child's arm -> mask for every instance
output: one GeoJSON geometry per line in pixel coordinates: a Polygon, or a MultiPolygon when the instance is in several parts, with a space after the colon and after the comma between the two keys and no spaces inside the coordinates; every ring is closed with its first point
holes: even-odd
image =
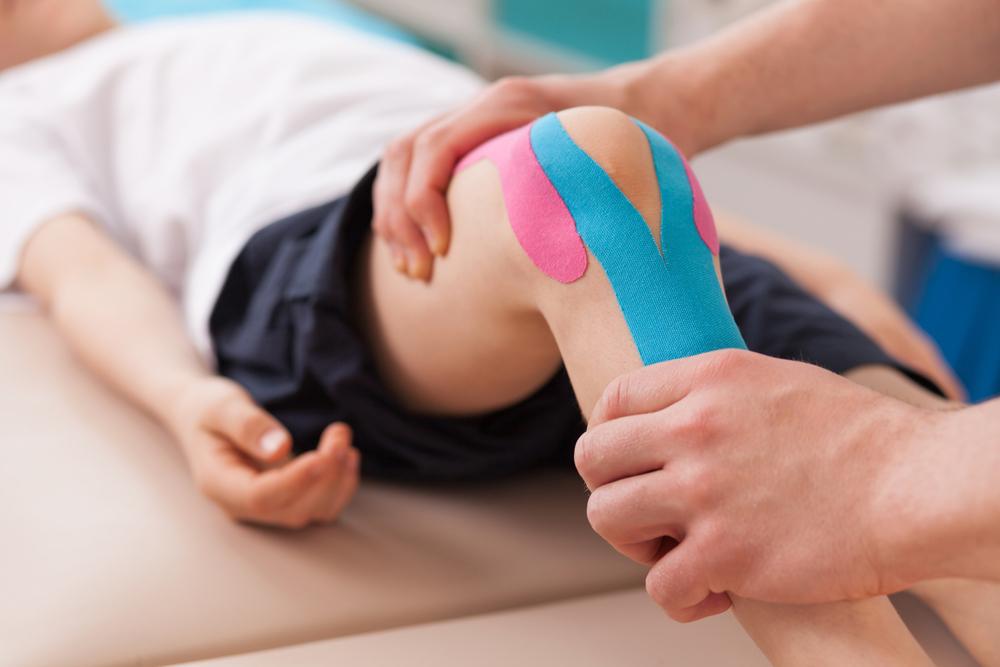
{"type": "Polygon", "coordinates": [[[343,426],[329,428],[319,449],[278,468],[261,470],[288,457],[291,437],[236,384],[216,376],[204,367],[186,336],[175,302],[155,278],[117,247],[98,227],[81,215],[66,215],[43,225],[25,247],[17,283],[39,300],[71,347],[93,371],[157,420],[179,440],[199,487],[234,518],[272,524],[298,526],[314,521],[332,520],[348,502],[357,484],[357,454],[350,446],[350,432],[343,426]]]}

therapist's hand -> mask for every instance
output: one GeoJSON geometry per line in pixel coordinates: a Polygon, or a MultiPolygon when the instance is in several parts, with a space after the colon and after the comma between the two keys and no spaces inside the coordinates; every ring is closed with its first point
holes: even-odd
{"type": "Polygon", "coordinates": [[[443,256],[447,251],[450,239],[450,223],[445,196],[455,165],[464,154],[489,139],[527,123],[557,108],[557,102],[551,96],[549,78],[510,78],[501,80],[488,88],[466,106],[436,119],[391,143],[383,158],[374,187],[374,231],[389,244],[396,268],[414,278],[429,280],[434,256],[443,256]]]}
{"type": "Polygon", "coordinates": [[[897,590],[909,584],[881,541],[892,525],[910,517],[912,505],[886,490],[898,487],[910,464],[907,443],[930,429],[937,413],[922,411],[813,366],[770,358],[744,351],[723,351],[648,367],[612,382],[593,412],[589,429],[576,446],[576,465],[591,491],[587,514],[595,530],[623,554],[652,567],[646,582],[649,593],[676,620],[689,621],[724,611],[730,605],[726,592],[771,602],[810,603],[859,598],[897,590]]]}
{"type": "MultiPolygon", "coordinates": [[[[448,250],[451,227],[445,196],[456,164],[465,154],[491,138],[526,124],[547,113],[581,105],[615,106],[641,118],[648,117],[634,102],[638,79],[644,70],[637,66],[626,65],[589,76],[558,75],[504,78],[487,88],[468,104],[436,119],[391,143],[386,150],[374,187],[374,231],[390,245],[396,268],[414,278],[426,280],[430,277],[434,256],[443,256],[448,250]]],[[[678,99],[658,103],[658,118],[666,116],[668,110],[674,110],[678,118],[689,111],[678,99]]],[[[678,129],[671,134],[683,149],[687,142],[678,129]]]]}

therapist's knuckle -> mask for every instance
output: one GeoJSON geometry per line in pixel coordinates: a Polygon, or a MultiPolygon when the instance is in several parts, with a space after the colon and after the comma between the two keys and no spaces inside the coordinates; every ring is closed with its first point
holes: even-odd
{"type": "Polygon", "coordinates": [[[589,434],[583,434],[577,441],[574,451],[574,462],[577,470],[584,479],[590,478],[595,471],[594,458],[594,441],[596,436],[589,434]]]}
{"type": "Polygon", "coordinates": [[[509,100],[519,100],[533,96],[535,92],[535,86],[529,78],[521,76],[508,76],[502,78],[495,83],[490,92],[496,96],[502,98],[509,100]]]}
{"type": "Polygon", "coordinates": [[[388,162],[398,162],[405,161],[408,157],[412,149],[413,140],[411,136],[407,135],[390,141],[385,150],[384,159],[388,162]]]}
{"type": "Polygon", "coordinates": [[[653,568],[647,574],[645,578],[645,589],[650,598],[660,606],[669,611],[671,600],[668,594],[668,587],[662,572],[659,568],[653,568]]]}
{"type": "Polygon", "coordinates": [[[422,187],[408,189],[404,199],[404,204],[408,212],[417,219],[424,219],[432,208],[432,204],[431,200],[434,195],[430,190],[422,187]]]}
{"type": "Polygon", "coordinates": [[[395,240],[404,242],[408,240],[407,235],[412,227],[412,223],[407,215],[397,214],[389,218],[388,226],[395,240]]]}
{"type": "Polygon", "coordinates": [[[677,446],[692,445],[700,445],[706,442],[718,431],[718,419],[717,412],[709,403],[700,401],[692,401],[683,406],[679,406],[668,418],[664,416],[666,433],[664,435],[677,446]]]}
{"type": "Polygon", "coordinates": [[[430,152],[443,148],[448,138],[449,134],[447,126],[439,122],[424,129],[417,137],[413,145],[413,150],[419,152],[430,152]]]}
{"type": "Polygon", "coordinates": [[[675,481],[677,492],[682,498],[684,506],[690,511],[702,511],[713,506],[718,475],[711,466],[694,464],[694,465],[678,466],[674,473],[676,477],[675,481]]]}
{"type": "Polygon", "coordinates": [[[708,569],[717,570],[718,566],[731,558],[732,550],[726,548],[726,544],[731,544],[733,536],[732,531],[720,517],[703,512],[697,524],[697,545],[699,561],[708,569]]]}
{"type": "Polygon", "coordinates": [[[750,357],[749,353],[743,350],[731,349],[726,349],[713,353],[711,356],[710,370],[717,379],[730,377],[733,373],[739,373],[745,370],[750,361],[750,357]]]}
{"type": "Polygon", "coordinates": [[[593,412],[593,419],[602,421],[622,416],[629,402],[632,391],[633,382],[630,375],[624,375],[615,378],[608,384],[601,395],[593,412]]]}
{"type": "Polygon", "coordinates": [[[610,525],[611,509],[612,500],[607,490],[603,487],[595,490],[588,499],[586,511],[587,519],[594,531],[603,536],[607,534],[610,525]]]}

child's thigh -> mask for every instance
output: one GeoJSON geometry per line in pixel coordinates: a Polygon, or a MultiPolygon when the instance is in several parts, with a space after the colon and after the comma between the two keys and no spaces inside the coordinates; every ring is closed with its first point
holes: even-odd
{"type": "Polygon", "coordinates": [[[384,381],[410,409],[437,414],[473,414],[504,407],[529,396],[547,382],[561,365],[559,353],[549,327],[536,306],[529,276],[537,270],[521,250],[506,217],[498,175],[493,165],[483,162],[457,174],[448,193],[452,223],[452,241],[447,257],[437,259],[432,280],[426,284],[408,278],[395,271],[389,249],[380,241],[372,240],[365,246],[357,274],[359,301],[368,340],[384,381]]]}

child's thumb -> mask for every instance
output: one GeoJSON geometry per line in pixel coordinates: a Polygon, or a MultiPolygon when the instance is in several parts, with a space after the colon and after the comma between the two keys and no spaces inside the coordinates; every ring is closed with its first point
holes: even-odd
{"type": "Polygon", "coordinates": [[[288,454],[292,444],[290,435],[272,416],[248,399],[227,401],[218,412],[211,425],[212,429],[240,450],[254,459],[266,463],[276,462],[288,454]]]}

